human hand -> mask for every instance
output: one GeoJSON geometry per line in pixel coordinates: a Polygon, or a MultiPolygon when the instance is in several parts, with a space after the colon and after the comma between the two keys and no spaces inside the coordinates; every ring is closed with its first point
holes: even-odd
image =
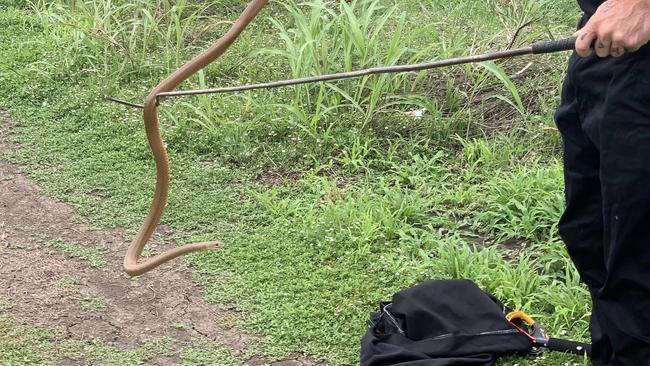
{"type": "Polygon", "coordinates": [[[635,52],[650,40],[650,0],[608,0],[601,5],[583,28],[575,33],[576,41],[576,52],[583,57],[591,55],[594,50],[599,57],[619,57],[628,52],[635,52]]]}

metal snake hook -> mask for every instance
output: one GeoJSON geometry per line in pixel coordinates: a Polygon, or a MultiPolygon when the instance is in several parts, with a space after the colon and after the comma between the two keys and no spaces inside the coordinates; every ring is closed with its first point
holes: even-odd
{"type": "Polygon", "coordinates": [[[158,94],[173,91],[177,86],[221,56],[258,14],[263,7],[267,4],[268,0],[252,0],[229,30],[210,47],[183,65],[155,87],[147,97],[143,106],[144,112],[143,117],[147,138],[155,161],[157,173],[155,191],[148,215],[126,252],[123,265],[125,272],[131,276],[141,275],[168,261],[191,252],[221,247],[221,243],[217,241],[204,242],[185,245],[162,253],[138,263],[139,258],[146,244],[151,237],[160,220],[166,205],[169,191],[170,173],[169,164],[166,149],[158,125],[157,106],[158,94]]]}
{"type": "MultiPolygon", "coordinates": [[[[323,75],[311,76],[257,83],[215,88],[171,91],[158,93],[159,102],[164,98],[186,96],[225,93],[230,93],[253,90],[277,88],[295,85],[347,79],[380,74],[401,73],[425,70],[463,64],[496,60],[532,54],[534,55],[573,50],[575,45],[575,38],[570,38],[536,42],[523,47],[485,53],[481,54],[443,59],[420,63],[389,66],[377,66],[368,68],[323,75]]],[[[110,101],[133,108],[144,109],[144,105],[137,104],[112,97],[105,97],[110,101]]]]}

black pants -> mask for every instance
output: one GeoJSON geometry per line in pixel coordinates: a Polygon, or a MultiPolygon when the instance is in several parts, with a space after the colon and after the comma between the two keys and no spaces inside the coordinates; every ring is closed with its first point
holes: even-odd
{"type": "Polygon", "coordinates": [[[595,56],[584,58],[573,55],[570,60],[568,74],[564,84],[561,105],[556,114],[556,123],[563,137],[564,149],[565,183],[567,207],[559,225],[559,231],[583,280],[590,289],[594,308],[591,323],[594,365],[618,365],[633,366],[650,365],[650,47],[646,46],[636,53],[617,58],[601,59],[595,56]]]}

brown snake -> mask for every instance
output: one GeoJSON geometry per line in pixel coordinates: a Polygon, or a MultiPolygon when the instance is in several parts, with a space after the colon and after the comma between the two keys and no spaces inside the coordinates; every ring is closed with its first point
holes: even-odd
{"type": "Polygon", "coordinates": [[[195,251],[220,247],[222,243],[215,241],[190,244],[169,250],[138,263],[139,258],[146,244],[151,237],[160,220],[166,205],[169,191],[170,173],[169,164],[165,145],[162,139],[158,124],[157,108],[159,93],[172,91],[181,83],[211,63],[224,53],[266,4],[269,0],[252,0],[226,34],[221,37],[209,48],[186,63],[157,85],[146,98],[144,105],[144,122],[147,138],[154,157],[157,171],[156,188],[148,215],[126,252],[123,265],[126,273],[132,276],[140,275],[172,259],[195,251]]]}

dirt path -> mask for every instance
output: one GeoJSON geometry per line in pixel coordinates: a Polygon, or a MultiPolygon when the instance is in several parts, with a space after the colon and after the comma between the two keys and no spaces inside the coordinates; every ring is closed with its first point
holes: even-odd
{"type": "MultiPolygon", "coordinates": [[[[0,299],[6,299],[8,307],[6,312],[15,322],[52,329],[62,329],[61,338],[84,341],[96,338],[107,344],[124,350],[142,347],[145,341],[162,337],[172,337],[175,351],[204,340],[222,344],[249,365],[314,365],[319,364],[301,355],[284,360],[272,362],[262,357],[252,357],[249,352],[261,339],[231,326],[239,315],[208,304],[203,299],[201,289],[192,282],[190,272],[183,260],[176,260],[150,274],[134,280],[124,275],[121,269],[122,256],[128,244],[128,239],[123,230],[98,229],[80,221],[71,207],[44,196],[41,189],[20,173],[19,167],[1,159],[4,151],[15,148],[9,141],[13,130],[13,124],[7,113],[0,111],[0,299]],[[93,267],[89,262],[56,248],[57,243],[81,250],[88,249],[99,253],[105,264],[93,267]]],[[[157,356],[145,362],[151,365],[176,365],[182,362],[179,353],[168,356],[157,356]]],[[[63,359],[60,364],[79,364],[79,360],[63,359]]]]}

